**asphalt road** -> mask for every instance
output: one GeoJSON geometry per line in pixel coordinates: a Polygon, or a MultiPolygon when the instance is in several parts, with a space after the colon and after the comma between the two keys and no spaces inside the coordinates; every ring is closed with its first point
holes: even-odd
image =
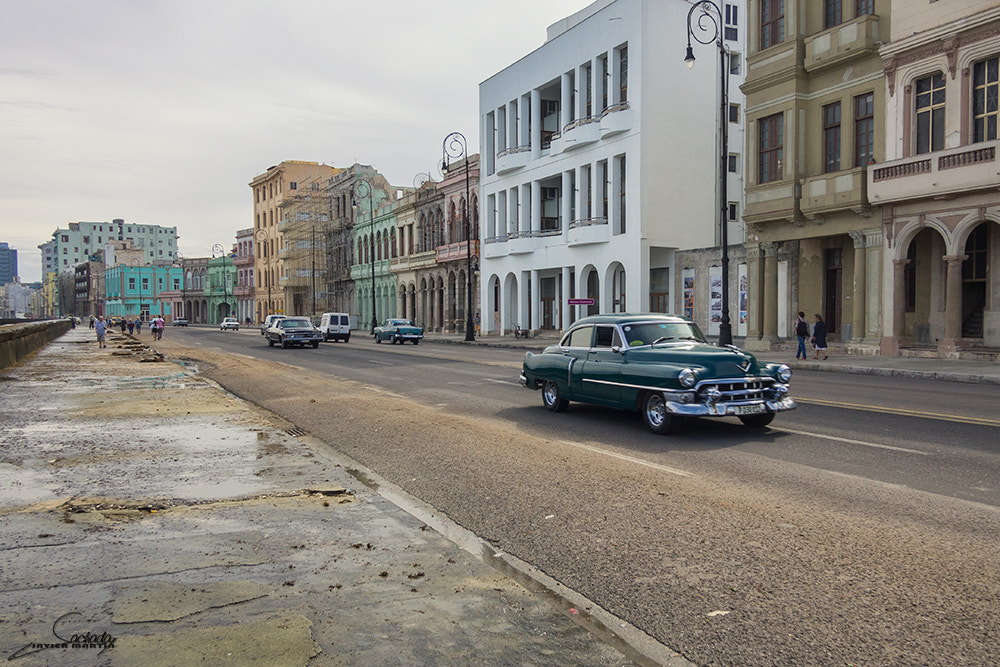
{"type": "Polygon", "coordinates": [[[356,335],[349,344],[325,343],[318,350],[269,348],[254,329],[236,332],[169,330],[161,346],[165,353],[201,359],[204,372],[238,394],[275,411],[449,515],[460,524],[584,594],[699,664],[768,665],[988,665],[1000,652],[1000,555],[999,387],[805,372],[792,379],[799,410],[778,416],[770,429],[756,433],[731,420],[690,422],[677,436],[657,437],[646,432],[637,415],[573,404],[563,415],[545,412],[537,393],[518,387],[516,377],[523,351],[436,344],[392,346],[356,335]]]}

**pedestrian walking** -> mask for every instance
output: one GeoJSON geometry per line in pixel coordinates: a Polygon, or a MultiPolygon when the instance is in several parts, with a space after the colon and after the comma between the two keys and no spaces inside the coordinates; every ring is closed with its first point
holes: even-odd
{"type": "Polygon", "coordinates": [[[120,323],[121,332],[123,335],[126,333],[127,327],[127,323],[126,318],[122,317],[120,323]]]}
{"type": "Polygon", "coordinates": [[[810,336],[809,325],[805,319],[805,315],[803,311],[799,311],[797,319],[795,323],[795,331],[798,341],[798,348],[796,354],[796,359],[807,359],[807,354],[805,344],[806,339],[810,336]]]}
{"type": "Polygon", "coordinates": [[[142,326],[143,326],[143,322],[140,317],[135,320],[135,324],[136,334],[141,334],[142,326]]]}
{"type": "Polygon", "coordinates": [[[89,322],[89,328],[93,329],[94,327],[95,329],[95,320],[94,316],[91,316],[89,322]]]}
{"type": "Polygon", "coordinates": [[[165,320],[163,319],[161,315],[157,315],[153,322],[155,326],[155,340],[162,340],[162,335],[165,324],[165,320]]]}
{"type": "Polygon", "coordinates": [[[821,352],[824,360],[828,359],[827,346],[827,325],[819,314],[814,315],[816,321],[813,327],[813,332],[812,341],[815,348],[815,358],[818,359],[821,352]]]}
{"type": "Polygon", "coordinates": [[[129,334],[134,334],[135,322],[130,320],[128,323],[128,330],[129,334]]]}
{"type": "Polygon", "coordinates": [[[106,340],[106,327],[103,316],[99,316],[95,322],[94,326],[99,348],[106,348],[105,338],[106,340]]]}

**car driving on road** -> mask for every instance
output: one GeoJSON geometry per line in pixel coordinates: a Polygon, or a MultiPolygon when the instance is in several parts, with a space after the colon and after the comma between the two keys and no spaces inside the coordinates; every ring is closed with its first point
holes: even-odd
{"type": "Polygon", "coordinates": [[[301,317],[284,317],[276,322],[266,330],[264,334],[270,347],[280,343],[282,348],[310,345],[314,348],[318,347],[322,337],[321,332],[314,326],[309,318],[301,317]]]}
{"type": "Polygon", "coordinates": [[[285,315],[280,315],[272,314],[266,316],[260,327],[260,334],[265,337],[267,329],[274,325],[278,321],[285,318],[285,315]]]}
{"type": "Polygon", "coordinates": [[[796,403],[787,395],[791,370],[785,364],[759,363],[755,357],[733,346],[718,347],[710,344],[696,325],[686,318],[660,314],[615,314],[592,316],[579,320],[563,335],[558,344],[548,346],[540,353],[527,352],[519,381],[524,387],[541,390],[543,405],[552,412],[564,412],[570,400],[639,412],[648,428],[656,434],[676,433],[685,418],[736,416],[747,426],[760,428],[769,424],[777,412],[794,409],[796,403]]]}
{"type": "Polygon", "coordinates": [[[385,340],[389,341],[394,344],[398,343],[402,344],[410,340],[414,345],[418,344],[423,337],[423,329],[419,327],[411,320],[394,318],[385,320],[383,324],[374,329],[373,336],[376,343],[380,343],[385,340]]]}
{"type": "Polygon", "coordinates": [[[220,324],[220,330],[239,330],[239,321],[234,318],[228,317],[224,318],[220,324]]]}

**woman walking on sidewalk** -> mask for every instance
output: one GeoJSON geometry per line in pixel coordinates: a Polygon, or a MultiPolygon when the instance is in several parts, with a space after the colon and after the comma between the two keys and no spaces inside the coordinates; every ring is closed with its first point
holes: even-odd
{"type": "Polygon", "coordinates": [[[824,360],[828,359],[826,338],[827,334],[827,326],[819,314],[814,315],[816,321],[813,328],[813,332],[812,341],[816,351],[815,358],[818,359],[821,352],[824,360]]]}

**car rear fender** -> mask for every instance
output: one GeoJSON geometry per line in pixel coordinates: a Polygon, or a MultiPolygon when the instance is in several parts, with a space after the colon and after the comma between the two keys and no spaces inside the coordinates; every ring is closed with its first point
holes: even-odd
{"type": "Polygon", "coordinates": [[[523,367],[530,386],[537,388],[543,381],[550,380],[559,383],[560,387],[568,393],[570,388],[570,376],[572,365],[576,359],[567,355],[551,354],[535,354],[528,352],[523,363],[523,367]]]}

